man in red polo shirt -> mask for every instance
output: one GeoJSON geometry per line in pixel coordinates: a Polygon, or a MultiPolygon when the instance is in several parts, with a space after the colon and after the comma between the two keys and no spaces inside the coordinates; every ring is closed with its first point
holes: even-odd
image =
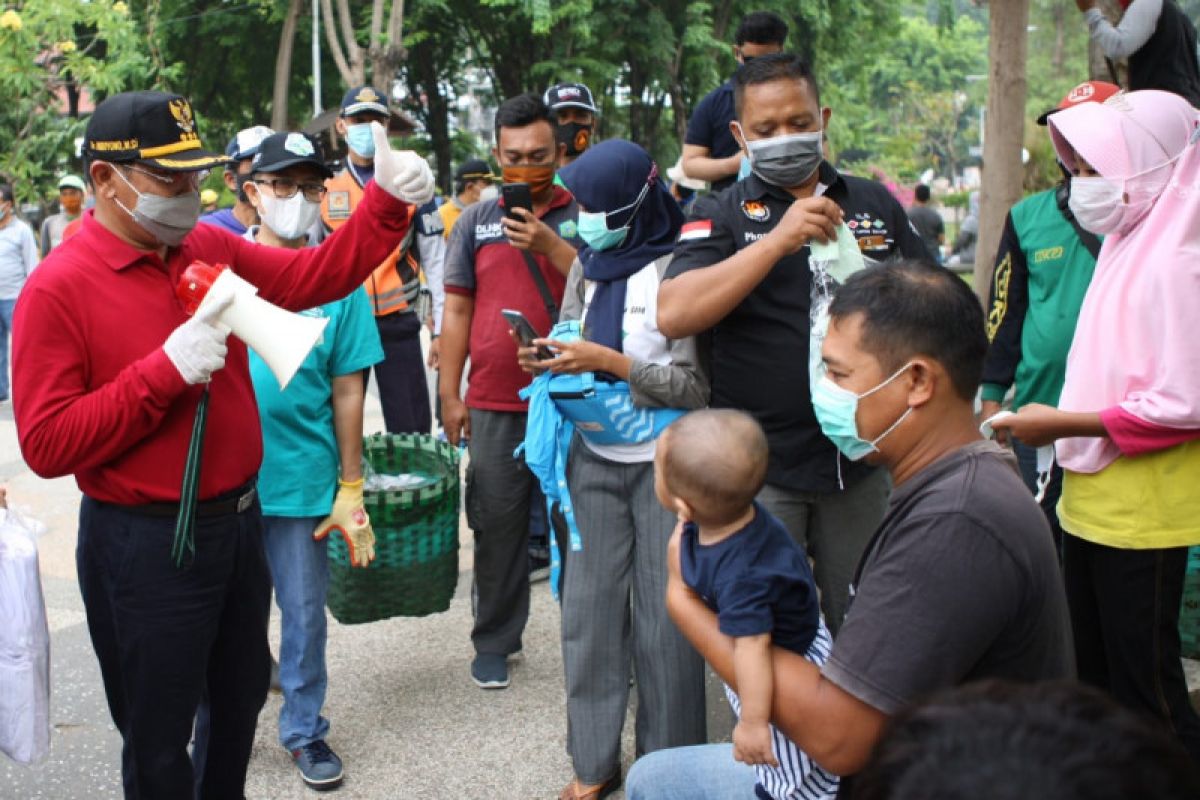
{"type": "Polygon", "coordinates": [[[241,798],[257,717],[268,687],[267,627],[270,587],[254,484],[263,449],[246,347],[204,310],[189,320],[174,292],[180,275],[193,260],[229,265],[272,303],[299,311],[349,294],[404,236],[416,205],[428,201],[433,185],[429,167],[412,152],[391,153],[382,128],[377,131],[376,186],[369,187],[354,219],[317,249],[286,250],[260,246],[213,226],[195,225],[201,209],[197,186],[205,171],[226,159],[202,148],[189,102],[182,97],[155,92],[113,95],[97,107],[87,127],[83,151],[96,200],[79,233],[54,250],[30,279],[17,306],[14,366],[16,427],[25,461],[43,478],[74,474],[83,492],[76,566],[92,641],[99,661],[111,714],[124,739],[122,771],[126,798],[241,798]],[[206,383],[211,393],[193,551],[179,568],[170,557],[182,475],[197,404],[206,383]],[[187,755],[194,717],[206,688],[211,722],[197,737],[193,764],[187,755]]]}
{"type": "Polygon", "coordinates": [[[575,257],[577,207],[568,191],[554,185],[555,173],[565,147],[556,141],[549,110],[537,95],[525,94],[505,101],[496,112],[496,155],[506,183],[523,182],[529,184],[533,209],[505,209],[500,200],[481,201],[465,209],[452,232],[446,260],[445,281],[446,300],[441,337],[439,390],[444,428],[450,442],[470,441],[466,494],[467,521],[475,534],[475,616],[471,639],[477,653],[471,667],[472,679],[483,689],[500,689],[509,685],[506,658],[519,651],[529,609],[528,538],[535,480],[523,461],[513,458],[513,451],[525,438],[526,404],[517,394],[530,380],[516,362],[516,349],[501,309],[520,310],[540,335],[548,333],[561,302],[567,273],[575,257]],[[472,364],[465,404],[459,393],[464,363],[469,352],[472,364]]]}

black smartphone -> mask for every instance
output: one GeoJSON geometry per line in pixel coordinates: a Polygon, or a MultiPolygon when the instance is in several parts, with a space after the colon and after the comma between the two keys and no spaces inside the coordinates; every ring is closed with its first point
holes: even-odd
{"type": "Polygon", "coordinates": [[[520,220],[521,218],[513,213],[514,208],[522,208],[532,211],[532,199],[529,184],[524,182],[504,183],[500,189],[506,216],[511,219],[520,220]]]}
{"type": "MultiPolygon", "coordinates": [[[[536,331],[526,317],[520,311],[502,308],[501,313],[524,347],[532,347],[533,340],[539,337],[536,331]]],[[[547,360],[554,357],[554,353],[543,345],[538,347],[537,354],[539,360],[547,360]]]]}

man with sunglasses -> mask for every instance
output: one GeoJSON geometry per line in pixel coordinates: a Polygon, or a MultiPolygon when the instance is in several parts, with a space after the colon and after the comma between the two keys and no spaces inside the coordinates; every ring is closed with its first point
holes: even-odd
{"type": "Polygon", "coordinates": [[[405,235],[414,207],[430,199],[434,186],[427,163],[413,152],[391,152],[382,128],[377,131],[376,181],[351,221],[319,247],[293,250],[257,245],[211,225],[197,226],[200,204],[197,187],[206,170],[223,164],[226,157],[203,149],[189,101],[156,91],[114,94],[96,108],[87,126],[82,150],[97,202],[77,234],[54,250],[32,276],[16,308],[15,417],[24,459],[43,478],[73,474],[82,491],[77,557],[80,587],[112,717],[123,738],[122,773],[126,798],[242,798],[256,721],[269,687],[267,624],[271,584],[262,541],[262,515],[254,484],[262,457],[260,425],[245,347],[217,319],[233,298],[216,295],[191,319],[175,295],[183,270],[195,260],[227,265],[257,288],[262,299],[296,311],[347,296],[405,235]],[[178,566],[171,555],[183,474],[197,406],[206,385],[211,396],[200,474],[193,547],[178,566]],[[191,760],[187,752],[198,707],[206,692],[211,724],[198,729],[191,760]]]}

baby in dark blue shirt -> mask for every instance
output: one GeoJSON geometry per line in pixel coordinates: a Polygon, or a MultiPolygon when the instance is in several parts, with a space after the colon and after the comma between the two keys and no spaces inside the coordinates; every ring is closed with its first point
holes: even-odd
{"type": "Polygon", "coordinates": [[[829,653],[832,641],[821,619],[817,590],[806,555],[779,521],[753,499],[766,481],[767,443],[761,428],[751,416],[734,410],[694,411],[673,424],[657,442],[656,485],[659,500],[681,518],[680,563],[683,581],[717,616],[720,631],[733,638],[737,693],[725,688],[739,720],[733,734],[734,758],[757,767],[759,796],[776,799],[835,797],[839,779],[823,770],[769,724],[773,687],[771,645],[783,647],[822,665],[829,653]]]}

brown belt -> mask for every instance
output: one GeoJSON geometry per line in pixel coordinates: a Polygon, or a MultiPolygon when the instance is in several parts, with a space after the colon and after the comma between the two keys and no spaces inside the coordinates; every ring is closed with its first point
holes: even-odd
{"type": "MultiPolygon", "coordinates": [[[[243,486],[212,499],[198,502],[196,512],[197,518],[204,518],[243,513],[252,507],[258,493],[253,480],[243,486]]],[[[120,507],[130,512],[155,517],[177,517],[179,512],[179,504],[163,502],[120,507]]]]}

